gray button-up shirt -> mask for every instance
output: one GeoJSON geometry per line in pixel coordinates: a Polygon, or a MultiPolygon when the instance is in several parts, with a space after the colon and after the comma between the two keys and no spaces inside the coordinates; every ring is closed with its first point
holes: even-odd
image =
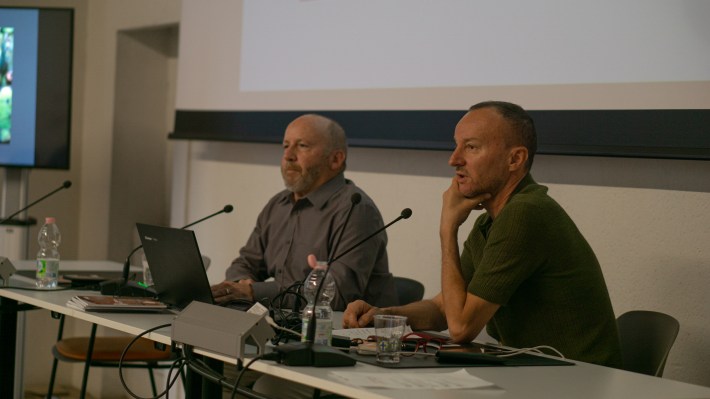
{"type": "MultiPolygon", "coordinates": [[[[255,299],[272,298],[295,282],[304,280],[311,270],[307,263],[307,255],[313,253],[319,261],[338,256],[355,244],[383,226],[381,214],[372,200],[351,181],[345,179],[341,173],[299,201],[294,202],[291,191],[285,190],[272,197],[259,215],[256,226],[245,245],[240,251],[240,256],[234,260],[226,272],[226,278],[233,281],[250,278],[254,280],[253,288],[255,299]],[[335,254],[331,252],[343,227],[347,213],[351,205],[351,195],[358,191],[363,199],[354,208],[335,254]],[[273,277],[274,281],[264,282],[268,277],[273,277]]],[[[343,310],[350,301],[362,299],[376,306],[390,306],[398,304],[393,278],[389,271],[386,249],[387,237],[383,231],[332,264],[330,273],[336,281],[337,294],[331,305],[334,310],[343,310]]]]}

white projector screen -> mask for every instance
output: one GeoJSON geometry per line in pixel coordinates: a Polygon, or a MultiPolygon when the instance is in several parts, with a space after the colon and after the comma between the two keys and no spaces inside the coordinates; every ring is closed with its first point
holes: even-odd
{"type": "Polygon", "coordinates": [[[466,1],[396,0],[374,1],[325,0],[317,1],[279,1],[245,0],[242,20],[240,89],[250,91],[486,86],[501,85],[580,84],[694,81],[710,80],[710,23],[710,2],[651,0],[603,1],[466,1]]]}
{"type": "Polygon", "coordinates": [[[351,121],[346,128],[355,145],[391,147],[444,149],[451,136],[451,125],[470,104],[489,99],[509,100],[538,113],[533,116],[541,122],[541,152],[553,153],[710,159],[710,136],[704,126],[710,125],[710,23],[710,2],[687,0],[676,1],[646,0],[586,2],[580,1],[492,2],[468,0],[291,0],[273,1],[251,0],[184,1],[181,27],[176,129],[172,137],[248,141],[277,141],[291,112],[336,112],[331,116],[351,121]],[[413,140],[407,140],[400,124],[413,118],[421,122],[413,140]],[[433,111],[458,111],[444,116],[433,111]],[[412,111],[397,116],[393,112],[412,111]]]}

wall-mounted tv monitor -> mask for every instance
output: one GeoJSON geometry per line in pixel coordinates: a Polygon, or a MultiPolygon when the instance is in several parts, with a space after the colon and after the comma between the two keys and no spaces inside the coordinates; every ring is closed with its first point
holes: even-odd
{"type": "Polygon", "coordinates": [[[0,7],[0,167],[69,169],[70,155],[70,134],[73,25],[73,9],[57,8],[12,8],[0,7]]]}

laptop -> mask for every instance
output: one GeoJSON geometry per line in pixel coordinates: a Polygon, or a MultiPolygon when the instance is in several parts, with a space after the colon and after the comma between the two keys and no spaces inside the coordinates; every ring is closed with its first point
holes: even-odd
{"type": "Polygon", "coordinates": [[[203,264],[203,260],[193,231],[145,224],[137,223],[137,229],[152,276],[156,293],[159,300],[167,305],[172,309],[181,310],[194,301],[198,301],[210,304],[214,303],[208,278],[203,264]]]}

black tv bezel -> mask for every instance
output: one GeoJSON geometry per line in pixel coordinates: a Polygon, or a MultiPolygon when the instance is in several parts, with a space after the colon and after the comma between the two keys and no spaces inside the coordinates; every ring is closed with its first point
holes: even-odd
{"type": "Polygon", "coordinates": [[[35,135],[34,164],[10,163],[0,160],[0,167],[15,168],[69,170],[71,155],[71,129],[73,92],[72,88],[73,84],[74,28],[75,9],[67,7],[0,6],[0,9],[35,10],[39,11],[37,70],[37,94],[35,116],[35,135]],[[54,35],[46,28],[55,23],[67,24],[68,35],[54,35]],[[56,101],[59,99],[66,99],[66,102],[56,101]],[[66,57],[55,57],[59,54],[66,57]],[[61,21],[57,20],[57,16],[61,17],[61,21]],[[62,14],[50,14],[56,12],[62,14]]]}

